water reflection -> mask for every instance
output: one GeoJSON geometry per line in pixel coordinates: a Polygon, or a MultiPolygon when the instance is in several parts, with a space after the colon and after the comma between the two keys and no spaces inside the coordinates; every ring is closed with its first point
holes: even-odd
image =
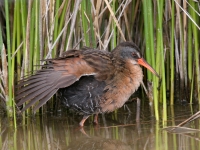
{"type": "MultiPolygon", "coordinates": [[[[13,129],[11,120],[1,117],[0,135],[0,148],[4,150],[11,149],[20,150],[24,149],[53,150],[57,149],[60,150],[64,149],[75,150],[79,149],[81,150],[92,149],[118,150],[127,150],[132,149],[139,150],[143,149],[148,150],[189,149],[200,149],[199,137],[200,133],[172,134],[160,129],[164,127],[162,121],[158,122],[149,116],[148,106],[141,109],[141,118],[140,122],[135,122],[135,113],[131,110],[135,110],[135,102],[128,105],[133,114],[128,114],[126,109],[123,108],[116,112],[100,117],[100,125],[98,126],[93,125],[91,119],[87,121],[83,129],[78,128],[78,121],[82,117],[74,114],[67,115],[63,113],[60,116],[56,115],[46,115],[23,118],[18,118],[18,125],[17,129],[13,129]]],[[[169,109],[167,113],[171,114],[167,123],[168,126],[177,125],[192,114],[191,111],[190,106],[181,106],[181,107],[169,109]]],[[[199,119],[188,124],[188,127],[200,129],[200,124],[199,119]]],[[[194,114],[198,109],[194,110],[194,114]]]]}
{"type": "Polygon", "coordinates": [[[99,149],[104,150],[132,150],[131,146],[126,143],[123,142],[119,140],[108,139],[104,138],[96,137],[87,137],[85,138],[80,138],[74,142],[70,144],[67,148],[67,149],[72,150],[79,150],[77,149],[86,150],[95,150],[99,149]]]}

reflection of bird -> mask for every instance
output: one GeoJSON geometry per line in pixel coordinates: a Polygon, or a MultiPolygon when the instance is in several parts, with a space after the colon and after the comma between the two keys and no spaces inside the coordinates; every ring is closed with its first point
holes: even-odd
{"type": "Polygon", "coordinates": [[[43,68],[35,73],[35,74],[20,81],[17,87],[20,88],[17,92],[16,96],[16,100],[20,100],[17,105],[19,106],[30,99],[30,102],[21,111],[25,110],[38,101],[39,101],[38,105],[34,109],[34,111],[43,105],[59,90],[61,100],[66,106],[75,110],[84,115],[83,119],[80,123],[80,126],[83,126],[86,119],[92,114],[96,114],[94,122],[97,122],[97,117],[99,113],[111,112],[122,106],[137,89],[142,81],[143,77],[142,70],[138,64],[143,65],[153,73],[158,76],[158,75],[155,71],[141,56],[136,45],[130,42],[123,42],[116,47],[112,52],[91,49],[83,50],[70,50],[64,53],[63,57],[54,59],[46,60],[47,64],[43,66],[43,68]]]}
{"type": "Polygon", "coordinates": [[[79,150],[77,149],[86,150],[117,150],[130,150],[132,149],[130,145],[119,140],[109,139],[107,139],[99,137],[92,136],[92,137],[77,138],[79,139],[77,141],[77,139],[72,141],[67,148],[69,150],[79,150]]]}

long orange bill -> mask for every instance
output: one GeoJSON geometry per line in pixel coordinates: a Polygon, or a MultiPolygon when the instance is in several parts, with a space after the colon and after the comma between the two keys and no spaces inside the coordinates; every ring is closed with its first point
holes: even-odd
{"type": "Polygon", "coordinates": [[[142,58],[141,58],[139,59],[138,60],[138,64],[139,64],[145,67],[149,70],[159,78],[160,78],[160,77],[156,71],[142,58]]]}

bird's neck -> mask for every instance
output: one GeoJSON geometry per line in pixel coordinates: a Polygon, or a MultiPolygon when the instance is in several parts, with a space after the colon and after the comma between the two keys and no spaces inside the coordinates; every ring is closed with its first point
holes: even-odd
{"type": "Polygon", "coordinates": [[[126,102],[133,93],[137,90],[141,83],[143,79],[143,77],[142,68],[138,65],[134,65],[128,62],[128,63],[125,64],[125,67],[122,72],[118,73],[119,79],[114,82],[116,83],[114,83],[120,92],[120,94],[122,98],[117,101],[121,101],[122,105],[126,102]]]}
{"type": "Polygon", "coordinates": [[[118,87],[125,88],[125,89],[128,88],[127,91],[131,92],[129,93],[131,94],[135,92],[138,88],[143,79],[143,75],[142,68],[137,64],[132,64],[134,63],[130,60],[131,61],[126,61],[123,66],[123,69],[117,71],[116,75],[114,79],[114,83],[112,84],[116,84],[118,87]]]}
{"type": "Polygon", "coordinates": [[[131,61],[127,61],[129,62],[126,62],[125,68],[128,68],[126,69],[127,73],[123,73],[126,74],[131,80],[129,83],[133,93],[134,92],[138,89],[138,86],[139,88],[141,81],[142,83],[143,78],[143,74],[142,69],[139,65],[134,64],[133,65],[131,61]],[[129,74],[128,72],[129,70],[129,74]]]}

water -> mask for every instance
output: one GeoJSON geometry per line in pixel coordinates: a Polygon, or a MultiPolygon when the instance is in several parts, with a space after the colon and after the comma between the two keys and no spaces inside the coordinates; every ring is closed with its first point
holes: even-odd
{"type": "MultiPolygon", "coordinates": [[[[199,110],[198,106],[191,107],[191,105],[171,107],[169,105],[168,111],[169,117],[167,122],[157,121],[150,115],[149,107],[145,105],[141,106],[140,122],[136,122],[136,102],[131,103],[127,104],[132,113],[128,113],[126,107],[124,107],[115,112],[103,116],[99,115],[99,125],[97,126],[92,124],[92,116],[87,120],[84,128],[79,128],[78,123],[83,117],[72,113],[68,114],[62,111],[58,114],[49,113],[42,115],[37,115],[34,117],[25,117],[25,119],[19,116],[17,123],[17,128],[13,129],[12,122],[7,118],[1,117],[0,135],[1,133],[0,142],[0,148],[3,150],[8,150],[12,149],[17,150],[23,150],[27,149],[32,150],[61,150],[65,149],[70,150],[103,150],[139,150],[143,149],[148,150],[188,150],[188,149],[192,150],[200,149],[200,132],[187,133],[173,134],[161,129],[167,126],[177,125],[199,110]]],[[[198,119],[186,125],[188,127],[196,129],[200,129],[200,122],[198,119]]],[[[162,110],[160,112],[161,115],[162,110]]]]}

